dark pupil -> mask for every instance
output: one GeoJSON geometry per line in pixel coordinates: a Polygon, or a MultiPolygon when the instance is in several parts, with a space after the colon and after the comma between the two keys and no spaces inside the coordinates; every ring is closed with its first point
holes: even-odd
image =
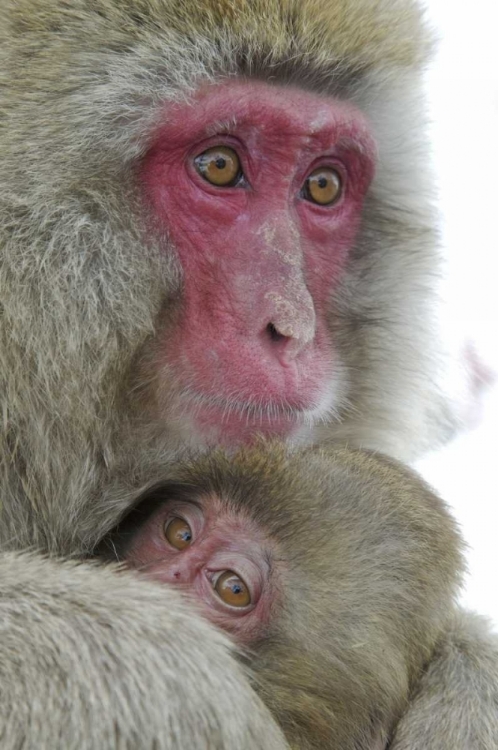
{"type": "Polygon", "coordinates": [[[326,188],[328,183],[327,178],[323,177],[320,177],[318,180],[318,184],[319,188],[324,189],[326,188]]]}
{"type": "Polygon", "coordinates": [[[240,594],[242,591],[242,587],[238,584],[233,584],[232,588],[232,592],[235,594],[240,594]]]}
{"type": "Polygon", "coordinates": [[[222,170],[226,168],[227,162],[226,164],[226,159],[220,156],[216,158],[215,163],[216,167],[220,170],[222,170]]]}
{"type": "Polygon", "coordinates": [[[181,536],[182,541],[188,542],[191,541],[191,533],[188,531],[183,531],[180,536],[181,536]]]}

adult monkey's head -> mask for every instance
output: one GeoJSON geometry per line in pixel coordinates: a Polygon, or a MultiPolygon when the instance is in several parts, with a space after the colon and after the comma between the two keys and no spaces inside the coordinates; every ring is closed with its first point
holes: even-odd
{"type": "Polygon", "coordinates": [[[293,436],[305,420],[312,426],[339,406],[342,395],[341,363],[335,342],[328,329],[330,298],[343,276],[359,228],[364,199],[374,171],[375,147],[368,123],[357,107],[336,99],[265,81],[231,79],[205,86],[186,103],[164,106],[164,120],[144,161],[141,176],[157,229],[168,229],[182,269],[182,303],[172,336],[169,329],[158,343],[158,362],[165,363],[157,390],[174,381],[177,385],[172,412],[180,411],[191,435],[228,444],[249,439],[255,430],[293,436]]]}
{"type": "Polygon", "coordinates": [[[410,0],[237,0],[174,0],[8,1],[2,3],[0,113],[2,128],[0,156],[1,336],[0,391],[3,399],[2,470],[5,497],[12,491],[54,508],[54,538],[63,549],[92,542],[100,521],[91,500],[114,486],[120,495],[181,444],[248,443],[256,433],[278,434],[294,441],[333,436],[411,457],[431,442],[442,409],[434,392],[430,308],[437,255],[428,200],[427,161],[418,91],[420,72],[429,45],[418,5],[410,0]]]}

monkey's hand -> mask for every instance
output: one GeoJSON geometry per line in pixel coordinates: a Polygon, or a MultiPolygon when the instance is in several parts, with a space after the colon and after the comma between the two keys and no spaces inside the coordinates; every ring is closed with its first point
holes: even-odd
{"type": "Polygon", "coordinates": [[[127,573],[95,565],[53,561],[33,555],[8,553],[0,557],[0,745],[3,750],[137,750],[284,750],[288,746],[266,708],[252,690],[244,672],[233,657],[233,647],[227,637],[192,612],[177,592],[127,573]]]}
{"type": "Polygon", "coordinates": [[[498,638],[484,618],[459,610],[447,632],[440,642],[435,654],[419,684],[411,704],[398,726],[390,750],[498,750],[498,638]]]}

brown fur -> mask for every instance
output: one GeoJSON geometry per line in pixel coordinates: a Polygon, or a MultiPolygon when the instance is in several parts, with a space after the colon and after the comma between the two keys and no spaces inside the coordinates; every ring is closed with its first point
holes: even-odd
{"type": "MultiPolygon", "coordinates": [[[[407,707],[411,692],[440,642],[446,643],[449,614],[453,611],[462,569],[461,540],[446,507],[418,477],[391,461],[374,455],[342,448],[327,450],[313,449],[291,454],[282,447],[263,445],[259,448],[242,450],[230,458],[220,452],[168,469],[167,480],[177,489],[184,485],[192,495],[220,497],[234,513],[248,516],[274,543],[269,566],[278,570],[280,605],[275,606],[265,639],[254,645],[248,658],[259,694],[282,726],[292,748],[299,750],[373,750],[382,739],[384,748],[392,730],[407,707]]],[[[152,492],[159,503],[166,486],[160,486],[152,492]]]]}
{"type": "MultiPolygon", "coordinates": [[[[247,516],[271,540],[269,565],[276,577],[278,596],[266,634],[243,657],[251,667],[255,688],[284,730],[291,748],[300,750],[495,750],[498,746],[498,639],[484,619],[460,610],[455,602],[462,571],[461,539],[445,505],[418,476],[386,457],[342,448],[305,450],[294,454],[281,445],[261,445],[229,456],[219,451],[169,468],[166,479],[143,492],[151,511],[168,496],[185,488],[190,498],[216,495],[232,513],[247,516]]],[[[121,525],[104,547],[104,556],[123,558],[141,514],[129,516],[124,534],[121,525]]]]}

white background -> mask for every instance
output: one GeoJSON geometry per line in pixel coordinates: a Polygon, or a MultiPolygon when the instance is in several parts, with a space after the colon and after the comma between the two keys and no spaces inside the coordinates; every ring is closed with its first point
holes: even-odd
{"type": "MultiPolygon", "coordinates": [[[[446,339],[456,349],[472,339],[483,363],[498,374],[498,11],[498,0],[426,0],[430,16],[438,29],[441,41],[439,53],[427,79],[431,106],[434,158],[439,179],[444,238],[448,261],[448,281],[443,291],[446,300],[443,322],[446,339]]],[[[498,386],[493,386],[484,399],[481,419],[477,427],[461,436],[446,448],[422,461],[418,468],[452,506],[468,543],[468,577],[462,599],[467,606],[490,616],[498,630],[498,386]]],[[[458,390],[460,383],[455,377],[454,388],[458,390]]]]}

